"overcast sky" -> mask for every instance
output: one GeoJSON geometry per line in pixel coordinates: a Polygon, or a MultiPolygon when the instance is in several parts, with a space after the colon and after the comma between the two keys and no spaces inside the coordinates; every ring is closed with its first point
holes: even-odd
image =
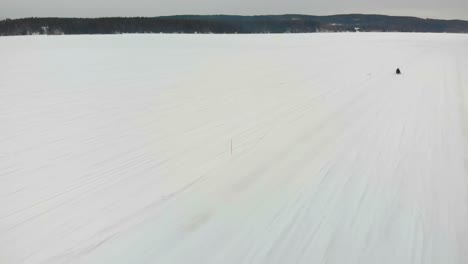
{"type": "Polygon", "coordinates": [[[39,17],[53,16],[58,17],[92,17],[115,16],[154,16],[184,14],[233,14],[248,15],[271,14],[301,14],[322,15],[352,13],[365,13],[412,16],[448,19],[463,19],[468,20],[468,0],[357,0],[353,1],[339,0],[0,0],[0,18],[39,17]]]}

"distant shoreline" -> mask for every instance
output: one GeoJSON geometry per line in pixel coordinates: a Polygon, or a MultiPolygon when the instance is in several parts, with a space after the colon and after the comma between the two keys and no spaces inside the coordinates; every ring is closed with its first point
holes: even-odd
{"type": "Polygon", "coordinates": [[[274,15],[252,16],[217,15],[184,15],[153,17],[114,17],[92,18],[28,18],[0,20],[0,36],[27,35],[67,35],[100,34],[145,33],[234,34],[302,33],[329,32],[420,32],[443,33],[468,33],[468,21],[460,20],[425,19],[416,17],[360,14],[349,14],[345,15],[316,16],[308,15],[274,15]]]}

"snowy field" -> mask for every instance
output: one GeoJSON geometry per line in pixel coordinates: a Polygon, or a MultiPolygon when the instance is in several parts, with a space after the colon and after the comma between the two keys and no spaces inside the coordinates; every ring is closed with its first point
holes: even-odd
{"type": "Polygon", "coordinates": [[[202,263],[266,263],[400,264],[413,263],[468,264],[468,137],[468,35],[439,34],[345,33],[339,34],[256,35],[145,35],[1,37],[0,46],[0,264],[29,263],[202,263]],[[399,76],[393,73],[398,66],[404,73],[399,76]]]}

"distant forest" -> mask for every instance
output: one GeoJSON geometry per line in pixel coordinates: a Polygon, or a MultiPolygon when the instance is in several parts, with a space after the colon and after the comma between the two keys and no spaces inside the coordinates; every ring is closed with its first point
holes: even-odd
{"type": "Polygon", "coordinates": [[[190,15],[182,16],[150,17],[127,17],[91,18],[29,18],[0,20],[0,36],[45,34],[43,35],[76,34],[110,34],[133,33],[204,33],[227,34],[237,33],[241,34],[256,33],[298,33],[321,32],[431,32],[468,33],[468,21],[458,20],[447,20],[425,19],[413,17],[403,17],[376,15],[365,15],[353,14],[351,15],[317,16],[299,15],[251,16],[229,16],[225,15],[199,16],[190,15]]]}

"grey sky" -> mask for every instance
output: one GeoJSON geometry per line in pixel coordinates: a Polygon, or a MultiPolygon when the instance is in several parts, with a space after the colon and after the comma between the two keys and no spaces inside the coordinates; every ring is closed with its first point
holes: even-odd
{"type": "Polygon", "coordinates": [[[338,0],[233,0],[0,0],[0,18],[37,17],[51,16],[66,17],[91,17],[114,16],[153,16],[183,14],[234,14],[247,15],[270,14],[283,14],[287,13],[321,15],[351,13],[366,13],[396,15],[404,15],[448,19],[463,19],[468,20],[468,0],[358,0],[352,1],[338,0]]]}

